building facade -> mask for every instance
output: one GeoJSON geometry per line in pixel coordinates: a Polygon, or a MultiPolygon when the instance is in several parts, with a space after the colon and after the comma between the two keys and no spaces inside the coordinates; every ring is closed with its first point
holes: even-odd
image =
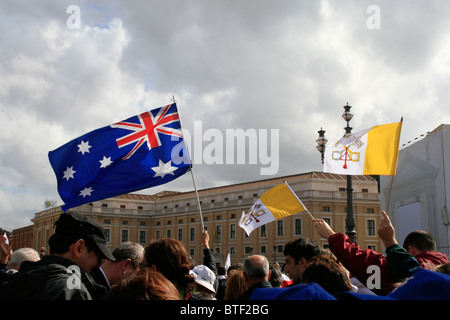
{"type": "MultiPolygon", "coordinates": [[[[84,205],[70,210],[87,215],[102,225],[107,232],[109,248],[112,250],[122,242],[129,241],[137,242],[145,246],[154,239],[168,237],[180,240],[184,245],[194,265],[203,263],[203,253],[200,237],[203,225],[210,235],[210,245],[218,265],[224,265],[226,257],[230,252],[231,263],[242,262],[250,254],[263,254],[271,261],[284,262],[283,248],[286,243],[299,237],[309,237],[319,242],[326,249],[327,241],[318,237],[308,212],[302,212],[273,222],[256,229],[248,236],[238,224],[243,211],[247,212],[255,201],[265,192],[276,185],[286,181],[315,218],[325,218],[336,232],[345,232],[346,204],[347,199],[346,186],[346,176],[317,172],[310,172],[302,174],[198,190],[201,208],[201,216],[195,191],[183,192],[163,192],[153,195],[127,194],[84,205]]],[[[353,176],[354,207],[358,244],[363,248],[381,249],[381,243],[376,234],[376,227],[379,223],[380,215],[380,203],[377,182],[369,176],[353,176]]],[[[33,220],[34,224],[34,248],[48,247],[48,239],[53,232],[53,225],[62,212],[60,207],[36,213],[33,220]]]]}
{"type": "Polygon", "coordinates": [[[432,234],[436,241],[438,251],[450,256],[450,215],[449,211],[450,201],[450,182],[450,129],[450,125],[442,124],[430,132],[414,140],[399,151],[399,155],[396,176],[392,178],[387,176],[381,178],[381,200],[383,209],[388,207],[392,222],[396,230],[397,239],[401,245],[407,234],[415,230],[424,230],[432,234]]]}

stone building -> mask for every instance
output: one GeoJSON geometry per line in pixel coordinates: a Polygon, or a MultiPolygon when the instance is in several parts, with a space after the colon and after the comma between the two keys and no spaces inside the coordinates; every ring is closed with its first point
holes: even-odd
{"type": "MultiPolygon", "coordinates": [[[[310,172],[300,174],[198,190],[204,226],[211,238],[210,243],[218,265],[224,265],[226,257],[230,253],[231,263],[242,262],[249,254],[261,254],[267,256],[270,261],[284,262],[283,249],[287,241],[301,237],[310,237],[320,242],[323,247],[327,247],[327,241],[316,234],[308,212],[302,212],[270,223],[253,231],[249,237],[238,224],[243,210],[247,212],[255,201],[266,191],[285,180],[290,186],[315,218],[325,218],[336,232],[345,232],[346,204],[346,176],[319,172],[310,172]]],[[[171,237],[179,240],[184,244],[193,264],[202,264],[203,254],[200,239],[202,224],[195,190],[187,192],[176,192],[166,191],[153,195],[127,194],[84,205],[70,210],[85,214],[100,223],[107,230],[109,248],[113,250],[120,242],[131,241],[140,243],[144,246],[154,239],[164,237],[171,237]]],[[[363,248],[370,248],[380,251],[382,247],[376,232],[376,227],[379,222],[380,203],[377,182],[369,176],[353,176],[354,206],[358,244],[363,248]]],[[[63,211],[58,207],[36,213],[33,219],[33,248],[48,247],[48,239],[53,232],[53,225],[63,211]]]]}

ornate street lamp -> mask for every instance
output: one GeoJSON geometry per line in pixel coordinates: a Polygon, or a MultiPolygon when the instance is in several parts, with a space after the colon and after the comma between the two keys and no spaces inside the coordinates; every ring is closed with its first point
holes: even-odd
{"type": "MultiPolygon", "coordinates": [[[[346,224],[346,233],[350,239],[353,243],[357,243],[357,237],[355,229],[356,225],[354,215],[353,193],[352,180],[352,176],[347,174],[347,189],[346,187],[347,195],[347,210],[345,222],[346,224]]],[[[319,133],[319,137],[316,141],[318,145],[317,146],[318,151],[321,153],[322,163],[324,163],[324,154],[327,140],[324,135],[325,131],[321,128],[318,132],[319,133]]],[[[353,114],[350,111],[351,107],[348,104],[344,106],[344,112],[341,117],[347,122],[347,127],[344,128],[346,132],[345,137],[351,134],[352,127],[350,127],[349,122],[353,118],[353,114]]]]}
{"type": "Polygon", "coordinates": [[[319,133],[319,137],[316,141],[318,145],[317,146],[318,151],[322,154],[321,155],[322,165],[324,162],[324,155],[326,144],[328,141],[325,137],[325,135],[324,135],[326,131],[325,132],[322,128],[317,132],[319,133]]]}

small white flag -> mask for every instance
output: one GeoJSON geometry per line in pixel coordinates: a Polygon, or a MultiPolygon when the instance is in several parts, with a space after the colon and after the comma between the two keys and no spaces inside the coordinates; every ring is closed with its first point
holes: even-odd
{"type": "Polygon", "coordinates": [[[228,269],[231,265],[231,262],[230,253],[228,253],[225,264],[225,266],[224,266],[227,271],[228,269]]]}

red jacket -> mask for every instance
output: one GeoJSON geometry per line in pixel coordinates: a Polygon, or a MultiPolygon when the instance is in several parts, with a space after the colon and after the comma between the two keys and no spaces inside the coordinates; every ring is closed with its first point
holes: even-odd
{"type": "Polygon", "coordinates": [[[421,267],[426,269],[433,270],[435,266],[443,264],[449,263],[449,261],[446,255],[442,253],[429,251],[430,252],[423,252],[415,256],[421,267]]]}
{"type": "Polygon", "coordinates": [[[368,273],[367,268],[372,265],[380,266],[380,289],[371,289],[376,295],[385,295],[394,289],[394,284],[395,282],[387,266],[387,260],[385,256],[370,249],[363,250],[356,244],[352,243],[347,235],[342,233],[337,233],[329,237],[328,241],[330,250],[351,274],[354,277],[359,280],[362,284],[367,285],[367,279],[373,275],[373,271],[368,273]]]}

